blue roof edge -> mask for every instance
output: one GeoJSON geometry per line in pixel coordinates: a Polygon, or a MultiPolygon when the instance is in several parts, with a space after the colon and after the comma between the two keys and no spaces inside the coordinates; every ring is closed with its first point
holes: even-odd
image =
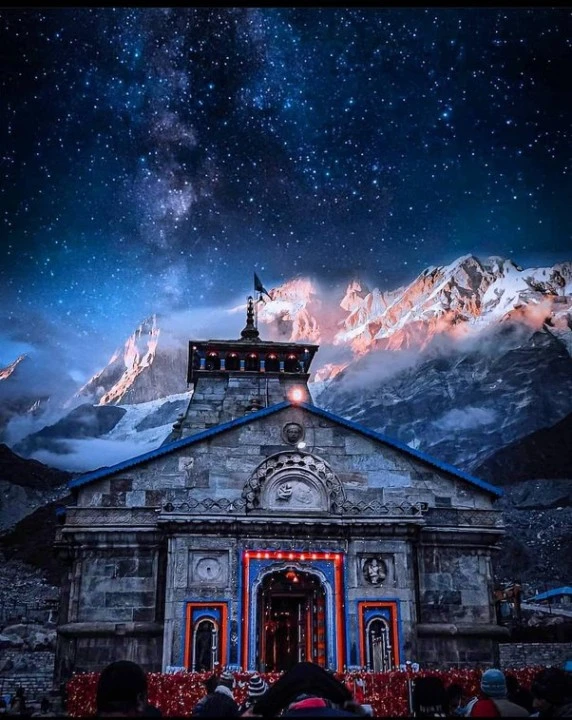
{"type": "Polygon", "coordinates": [[[341,424],[366,436],[381,442],[402,451],[439,469],[456,476],[498,497],[502,497],[504,494],[503,490],[485,481],[466,473],[458,468],[445,462],[412,448],[406,444],[377,432],[366,427],[325,410],[314,405],[303,403],[299,403],[300,406],[316,414],[341,424]]]}
{"type": "Polygon", "coordinates": [[[342,425],[365,436],[399,450],[438,469],[453,475],[498,497],[504,494],[502,490],[451,465],[410,447],[406,444],[388,437],[371,429],[330,412],[309,403],[284,401],[258,411],[199,432],[191,436],[160,446],[156,449],[113,465],[100,468],[75,478],[67,483],[70,489],[81,487],[91,482],[144,463],[155,458],[164,456],[175,450],[189,446],[223,432],[249,423],[257,419],[269,416],[287,407],[300,407],[312,413],[342,425]]]}
{"type": "Polygon", "coordinates": [[[531,602],[537,600],[542,600],[546,599],[560,595],[572,595],[572,586],[561,586],[563,587],[554,588],[539,594],[533,596],[527,599],[525,602],[531,602]]]}
{"type": "Polygon", "coordinates": [[[68,482],[68,489],[80,487],[93,481],[135,466],[170,453],[175,450],[186,447],[200,441],[216,435],[227,430],[246,424],[255,419],[271,415],[291,405],[289,401],[285,401],[250,414],[218,425],[185,438],[160,446],[156,449],[113,465],[103,467],[80,476],[68,482]]]}

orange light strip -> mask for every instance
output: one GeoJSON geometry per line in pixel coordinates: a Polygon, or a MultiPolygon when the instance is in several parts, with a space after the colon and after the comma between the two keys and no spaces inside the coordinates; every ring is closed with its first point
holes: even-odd
{"type": "Polygon", "coordinates": [[[399,641],[397,621],[397,602],[393,601],[359,601],[358,606],[359,644],[361,665],[365,666],[366,662],[365,641],[364,612],[367,607],[378,609],[389,609],[391,627],[392,643],[392,651],[394,666],[399,666],[399,641]]]}
{"type": "Polygon", "coordinates": [[[250,555],[248,551],[244,552],[242,587],[242,601],[243,623],[242,650],[242,667],[245,671],[248,667],[248,646],[249,624],[249,588],[248,583],[249,571],[250,555]]]}
{"type": "Polygon", "coordinates": [[[227,652],[227,628],[228,608],[226,602],[188,602],[186,610],[186,626],[185,639],[184,662],[186,668],[189,668],[192,654],[192,637],[193,633],[192,616],[193,610],[199,608],[209,608],[218,609],[221,614],[220,629],[219,633],[220,643],[220,654],[219,656],[221,665],[226,664],[227,652]]]}
{"type": "Polygon", "coordinates": [[[340,552],[284,551],[267,551],[245,550],[243,554],[243,574],[242,579],[243,583],[242,596],[243,619],[242,654],[242,666],[246,671],[249,659],[248,654],[250,593],[249,582],[249,570],[250,560],[267,560],[272,559],[298,561],[326,560],[334,562],[334,595],[337,644],[336,650],[337,670],[341,673],[344,663],[344,616],[342,604],[343,600],[343,556],[340,552]]]}
{"type": "MultiPolygon", "coordinates": [[[[335,565],[334,599],[336,612],[337,646],[337,671],[342,673],[344,664],[344,636],[343,599],[343,586],[342,563],[338,561],[335,565]]],[[[341,560],[341,556],[337,559],[341,560]]]]}
{"type": "Polygon", "coordinates": [[[341,562],[343,557],[341,553],[337,552],[311,552],[289,551],[254,551],[250,550],[244,552],[245,559],[267,559],[298,560],[304,561],[313,560],[331,560],[337,563],[341,562]]]}

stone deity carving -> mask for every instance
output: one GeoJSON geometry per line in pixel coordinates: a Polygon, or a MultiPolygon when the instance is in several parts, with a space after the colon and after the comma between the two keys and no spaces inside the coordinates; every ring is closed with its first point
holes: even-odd
{"type": "Polygon", "coordinates": [[[304,438],[304,429],[300,424],[296,423],[287,423],[283,429],[283,436],[286,441],[290,444],[294,445],[304,438]]]}
{"type": "Polygon", "coordinates": [[[385,579],[387,574],[387,570],[383,560],[373,557],[374,558],[369,558],[364,562],[363,571],[364,578],[368,584],[377,586],[381,585],[385,579]]]}

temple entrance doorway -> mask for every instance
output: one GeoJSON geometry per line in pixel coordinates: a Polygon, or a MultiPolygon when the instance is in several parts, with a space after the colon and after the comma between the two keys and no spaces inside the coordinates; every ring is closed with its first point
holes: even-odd
{"type": "Polygon", "coordinates": [[[290,567],[284,570],[268,574],[264,579],[259,590],[258,604],[260,616],[258,638],[260,672],[286,671],[298,662],[308,660],[325,667],[327,655],[326,640],[326,598],[325,591],[318,577],[309,572],[290,567]]]}

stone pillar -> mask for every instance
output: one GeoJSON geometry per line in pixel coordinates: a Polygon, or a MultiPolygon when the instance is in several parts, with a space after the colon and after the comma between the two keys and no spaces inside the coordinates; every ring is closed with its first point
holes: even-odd
{"type": "Polygon", "coordinates": [[[173,641],[173,629],[175,618],[175,610],[172,590],[174,586],[175,562],[174,563],[175,553],[175,539],[169,536],[168,541],[165,596],[164,617],[163,645],[162,664],[162,672],[166,672],[167,666],[172,665],[173,641]]]}

